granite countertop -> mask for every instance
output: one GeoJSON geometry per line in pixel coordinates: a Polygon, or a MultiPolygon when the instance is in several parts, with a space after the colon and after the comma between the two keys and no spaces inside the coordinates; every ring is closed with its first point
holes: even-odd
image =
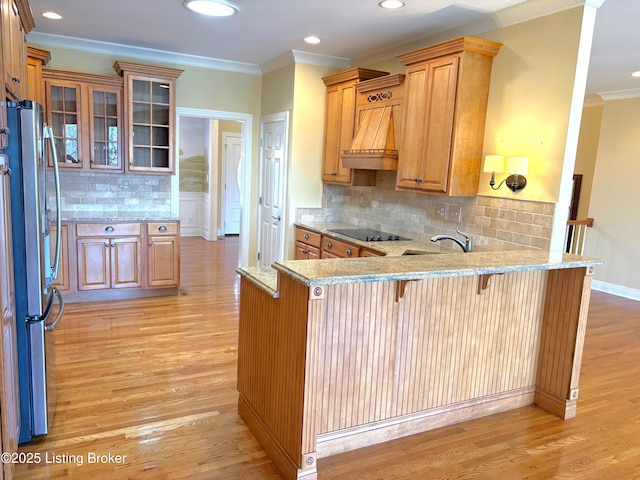
{"type": "Polygon", "coordinates": [[[415,280],[440,277],[463,276],[587,267],[602,265],[602,260],[558,252],[551,252],[539,250],[480,252],[450,254],[374,257],[345,259],[293,260],[274,263],[272,267],[244,267],[237,270],[239,274],[252,280],[272,296],[277,298],[277,272],[290,276],[307,286],[404,280],[415,280]]]}
{"type": "Polygon", "coordinates": [[[469,253],[345,259],[304,260],[277,262],[272,267],[279,272],[291,276],[307,286],[403,280],[415,280],[440,277],[463,276],[586,267],[591,267],[604,264],[601,260],[558,252],[551,252],[539,250],[526,250],[520,251],[476,252],[469,253]]]}
{"type": "Polygon", "coordinates": [[[64,222],[127,222],[144,221],[159,222],[180,221],[179,217],[173,214],[164,212],[141,211],[133,212],[105,212],[73,211],[61,211],[61,220],[64,222]]]}

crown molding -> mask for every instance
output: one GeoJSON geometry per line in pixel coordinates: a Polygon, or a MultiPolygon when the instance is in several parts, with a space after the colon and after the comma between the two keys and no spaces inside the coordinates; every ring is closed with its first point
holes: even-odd
{"type": "Polygon", "coordinates": [[[584,107],[588,107],[603,106],[604,104],[603,98],[596,94],[592,95],[586,96],[583,104],[584,107]]]}
{"type": "Polygon", "coordinates": [[[598,92],[598,95],[605,101],[619,100],[636,98],[640,98],[640,89],[630,89],[626,90],[622,90],[605,92],[598,92]]]}
{"type": "Polygon", "coordinates": [[[41,33],[32,31],[27,36],[28,42],[46,48],[54,47],[109,55],[116,57],[122,57],[138,59],[148,62],[152,61],[211,69],[256,75],[260,75],[261,71],[258,65],[224,60],[207,57],[125,45],[107,42],[102,42],[65,36],[41,33]]]}
{"type": "Polygon", "coordinates": [[[351,68],[351,60],[347,58],[334,56],[324,55],[297,50],[290,50],[260,65],[262,73],[269,73],[292,64],[298,63],[347,69],[351,68]]]}

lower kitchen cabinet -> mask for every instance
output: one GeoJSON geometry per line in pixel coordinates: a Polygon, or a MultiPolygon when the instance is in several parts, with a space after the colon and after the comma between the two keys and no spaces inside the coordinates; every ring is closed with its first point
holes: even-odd
{"type": "Polygon", "coordinates": [[[317,259],[346,258],[384,256],[384,253],[362,247],[357,244],[338,239],[330,235],[323,234],[301,227],[296,227],[295,232],[296,237],[295,250],[295,260],[317,259]]]}
{"type": "Polygon", "coordinates": [[[360,249],[357,245],[342,241],[329,236],[322,235],[321,258],[352,258],[360,256],[360,249]]]}
{"type": "Polygon", "coordinates": [[[180,278],[180,260],[179,225],[175,222],[169,222],[165,223],[147,223],[147,288],[170,287],[178,287],[180,278]]]}
{"type": "Polygon", "coordinates": [[[141,257],[140,252],[141,241],[140,237],[132,237],[114,238],[106,237],[102,238],[77,238],[78,291],[115,288],[135,288],[142,287],[142,280],[140,272],[141,257]]]}
{"type": "Polygon", "coordinates": [[[177,293],[180,282],[180,230],[178,221],[162,222],[141,222],[65,222],[62,226],[62,245],[59,275],[56,284],[59,290],[66,293],[65,297],[69,302],[105,299],[111,299],[173,294],[177,293]]]}
{"type": "Polygon", "coordinates": [[[294,259],[299,260],[316,259],[320,258],[321,236],[320,234],[312,231],[297,227],[296,228],[296,234],[295,255],[294,259]]]}

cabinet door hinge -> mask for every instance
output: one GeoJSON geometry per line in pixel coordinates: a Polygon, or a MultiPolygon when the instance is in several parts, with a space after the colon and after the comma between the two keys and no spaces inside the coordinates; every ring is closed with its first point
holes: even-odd
{"type": "Polygon", "coordinates": [[[259,197],[259,204],[261,207],[262,203],[262,197],[259,197]]]}
{"type": "Polygon", "coordinates": [[[260,261],[261,255],[259,251],[257,254],[257,260],[260,261]]]}
{"type": "Polygon", "coordinates": [[[263,147],[264,145],[264,140],[262,137],[260,140],[260,146],[263,147]]]}

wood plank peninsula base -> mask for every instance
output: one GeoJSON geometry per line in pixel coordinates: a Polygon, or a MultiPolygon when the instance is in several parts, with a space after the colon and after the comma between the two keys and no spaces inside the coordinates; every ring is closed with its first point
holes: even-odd
{"type": "Polygon", "coordinates": [[[580,368],[593,270],[603,262],[578,256],[537,251],[520,251],[328,260],[289,261],[274,264],[273,274],[254,267],[238,269],[241,276],[238,366],[239,413],[286,479],[317,479],[316,459],[463,421],[532,404],[564,419],[575,416],[580,368]]]}

